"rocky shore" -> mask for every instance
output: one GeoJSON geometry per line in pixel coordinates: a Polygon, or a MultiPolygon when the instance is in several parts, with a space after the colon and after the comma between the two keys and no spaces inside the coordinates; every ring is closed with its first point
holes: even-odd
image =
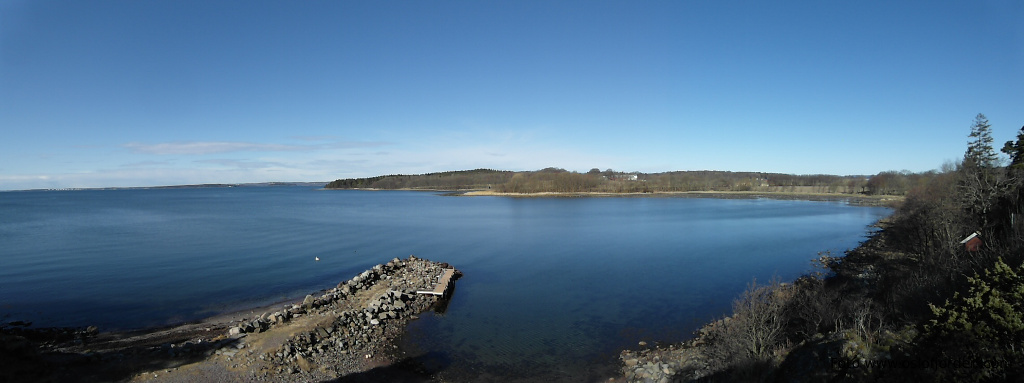
{"type": "MultiPolygon", "coordinates": [[[[34,329],[6,326],[0,334],[0,361],[6,366],[0,374],[0,381],[123,381],[148,382],[239,381],[297,382],[338,380],[373,381],[376,375],[397,373],[386,368],[399,358],[393,340],[403,333],[407,323],[446,297],[415,293],[434,288],[443,270],[452,266],[411,256],[378,265],[319,294],[306,296],[302,301],[245,312],[224,315],[198,323],[132,333],[97,333],[95,328],[69,329],[34,329]]],[[[415,379],[417,371],[398,371],[415,379]]]]}
{"type": "Polygon", "coordinates": [[[698,345],[691,342],[662,346],[647,347],[646,342],[640,342],[640,350],[625,350],[621,352],[620,357],[622,375],[626,382],[658,383],[699,381],[707,377],[708,371],[706,358],[698,345]]]}

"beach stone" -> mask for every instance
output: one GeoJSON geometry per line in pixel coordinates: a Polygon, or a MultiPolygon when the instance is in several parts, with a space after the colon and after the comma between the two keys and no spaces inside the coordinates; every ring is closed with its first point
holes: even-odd
{"type": "Polygon", "coordinates": [[[238,326],[234,327],[231,327],[228,332],[229,336],[236,335],[243,333],[243,329],[240,327],[236,327],[238,326]]]}

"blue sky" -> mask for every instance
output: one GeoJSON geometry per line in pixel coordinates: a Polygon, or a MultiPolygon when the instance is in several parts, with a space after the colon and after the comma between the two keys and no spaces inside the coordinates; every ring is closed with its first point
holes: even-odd
{"type": "Polygon", "coordinates": [[[987,114],[997,143],[1012,139],[1024,121],[1024,3],[1018,1],[909,2],[873,1],[464,1],[314,1],[292,2],[226,1],[99,1],[75,2],[0,0],[0,190],[29,188],[139,186],[218,182],[325,181],[342,178],[480,168],[533,170],[551,166],[580,171],[596,168],[628,171],[719,170],[793,173],[872,174],[886,170],[926,171],[962,157],[973,116],[987,114]]]}

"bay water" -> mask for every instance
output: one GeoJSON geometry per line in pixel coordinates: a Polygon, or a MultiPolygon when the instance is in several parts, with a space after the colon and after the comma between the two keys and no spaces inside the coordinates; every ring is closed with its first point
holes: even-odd
{"type": "Polygon", "coordinates": [[[410,255],[451,264],[464,272],[447,306],[412,323],[400,344],[413,361],[449,380],[594,381],[613,373],[618,351],[644,341],[674,342],[687,339],[701,324],[729,313],[732,300],[754,279],[764,283],[775,275],[786,281],[812,270],[810,261],[826,250],[838,255],[866,238],[870,224],[891,213],[887,208],[852,206],[839,202],[651,197],[559,198],[454,197],[431,192],[387,191],[328,191],[296,186],[256,187],[0,192],[0,321],[29,320],[37,327],[98,325],[101,330],[121,330],[170,325],[234,310],[297,298],[333,286],[374,265],[410,255]]]}

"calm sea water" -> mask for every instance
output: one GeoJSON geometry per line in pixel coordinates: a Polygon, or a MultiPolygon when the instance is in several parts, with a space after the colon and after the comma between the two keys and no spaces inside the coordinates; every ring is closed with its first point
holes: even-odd
{"type": "Polygon", "coordinates": [[[810,269],[810,261],[821,251],[843,252],[865,238],[870,224],[889,213],[889,209],[851,206],[833,202],[667,198],[551,198],[449,197],[421,192],[319,191],[304,187],[226,188],[86,191],[0,192],[0,321],[27,320],[38,326],[99,326],[106,330],[157,326],[192,320],[238,308],[293,298],[336,285],[373,265],[410,255],[451,263],[465,272],[446,310],[414,322],[402,344],[417,360],[449,379],[485,380],[489,377],[584,381],[606,374],[619,350],[643,340],[677,341],[686,339],[701,323],[728,312],[732,300],[752,279],[793,278],[810,269]]]}

